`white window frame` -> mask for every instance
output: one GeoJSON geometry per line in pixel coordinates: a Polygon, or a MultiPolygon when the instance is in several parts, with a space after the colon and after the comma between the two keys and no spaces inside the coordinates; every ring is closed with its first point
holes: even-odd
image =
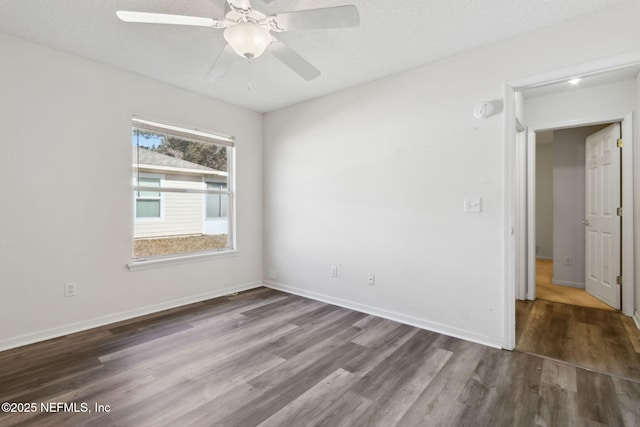
{"type": "MultiPolygon", "coordinates": [[[[130,271],[142,270],[170,265],[209,259],[211,257],[225,257],[232,256],[238,253],[236,245],[236,210],[235,201],[236,197],[235,178],[235,139],[232,137],[164,123],[133,117],[132,122],[132,127],[160,134],[166,134],[197,142],[211,143],[227,147],[227,190],[210,190],[206,188],[200,189],[185,189],[165,187],[165,181],[163,176],[160,188],[138,186],[136,177],[137,171],[137,159],[133,159],[134,166],[133,189],[134,194],[133,225],[137,221],[135,209],[135,191],[160,191],[162,197],[166,192],[189,193],[201,193],[205,198],[207,194],[224,194],[228,196],[227,218],[228,222],[228,248],[221,250],[210,250],[188,253],[184,253],[144,258],[134,258],[127,265],[130,271]]],[[[164,218],[164,196],[161,200],[162,217],[164,218]]],[[[154,174],[140,173],[140,177],[146,176],[153,177],[154,174]]],[[[132,229],[132,245],[134,231],[132,229]]]]}
{"type": "MultiPolygon", "coordinates": [[[[138,218],[137,213],[137,203],[138,197],[136,193],[141,190],[134,190],[133,194],[134,198],[134,220],[139,223],[150,222],[160,222],[165,220],[165,195],[163,191],[157,190],[160,194],[160,217],[146,217],[138,218]]],[[[145,187],[138,187],[138,179],[141,178],[160,179],[160,185],[158,189],[164,188],[165,183],[165,176],[161,174],[143,173],[135,173],[135,176],[133,178],[133,184],[134,188],[147,188],[145,187]]]]}

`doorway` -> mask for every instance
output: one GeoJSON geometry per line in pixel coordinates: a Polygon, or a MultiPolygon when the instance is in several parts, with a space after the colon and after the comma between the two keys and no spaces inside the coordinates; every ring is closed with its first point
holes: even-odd
{"type": "MultiPolygon", "coordinates": [[[[536,270],[524,267],[523,260],[536,259],[528,255],[535,252],[535,246],[531,248],[531,240],[527,241],[527,219],[536,216],[531,210],[532,205],[521,207],[523,191],[528,186],[522,182],[519,154],[524,150],[516,144],[516,122],[530,127],[532,133],[552,129],[565,129],[579,126],[621,122],[625,151],[622,174],[624,183],[622,198],[623,229],[633,230],[633,186],[632,173],[634,164],[633,155],[633,116],[631,112],[637,110],[639,103],[635,85],[640,67],[640,51],[633,55],[612,58],[592,64],[585,64],[536,76],[511,81],[506,84],[505,109],[506,157],[505,183],[506,193],[505,213],[509,227],[505,236],[505,332],[504,349],[515,349],[516,324],[515,297],[530,299],[536,294],[520,286],[527,281],[531,282],[531,272],[536,270]],[[552,94],[558,86],[567,84],[568,79],[577,75],[590,76],[605,82],[617,81],[613,75],[619,72],[631,73],[632,89],[620,93],[630,93],[633,98],[621,103],[611,102],[588,104],[583,101],[570,106],[560,97],[550,106],[534,117],[522,115],[523,108],[522,92],[526,90],[540,90],[552,94]]],[[[622,236],[623,254],[622,288],[623,298],[622,312],[627,316],[634,315],[634,291],[637,286],[634,280],[633,232],[622,236]]],[[[589,92],[594,93],[598,91],[592,87],[589,92]]]]}
{"type": "Polygon", "coordinates": [[[534,202],[535,221],[534,242],[535,258],[529,265],[535,270],[531,276],[535,282],[529,299],[540,299],[582,306],[605,309],[620,309],[620,286],[615,282],[621,271],[620,217],[614,216],[620,201],[620,152],[610,153],[620,136],[620,122],[594,125],[536,132],[534,158],[529,163],[534,172],[529,175],[535,184],[534,197],[528,198],[534,202]],[[606,149],[599,145],[604,140],[609,144],[606,149]],[[600,211],[606,205],[605,212],[600,211]]]}
{"type": "MultiPolygon", "coordinates": [[[[640,353],[636,348],[640,338],[640,331],[630,316],[634,313],[633,233],[629,233],[617,243],[618,254],[604,250],[603,239],[611,250],[617,242],[600,234],[599,219],[592,221],[589,186],[607,174],[608,181],[620,184],[623,188],[617,190],[619,205],[607,209],[607,215],[621,207],[623,215],[617,229],[619,236],[621,223],[624,230],[633,230],[633,182],[631,172],[633,168],[633,113],[640,106],[637,89],[639,67],[637,63],[631,67],[631,77],[616,80],[609,75],[605,82],[579,88],[569,88],[566,80],[534,88],[539,99],[526,99],[527,92],[532,87],[526,85],[516,92],[522,96],[520,124],[529,131],[516,140],[515,124],[508,134],[515,142],[510,163],[514,179],[508,215],[514,220],[513,237],[507,241],[515,250],[508,262],[513,264],[513,306],[517,305],[514,321],[519,340],[516,347],[515,334],[512,348],[560,360],[591,369],[640,381],[640,353]],[[617,290],[617,298],[597,296],[614,306],[622,301],[622,311],[597,309],[538,299],[536,284],[536,263],[552,263],[548,276],[553,287],[586,293],[588,278],[607,276],[610,285],[619,275],[627,281],[617,290]],[[542,217],[536,198],[536,140],[549,133],[553,142],[552,150],[565,155],[561,167],[551,168],[558,185],[552,186],[550,217],[553,224],[550,250],[545,250],[536,221],[542,217]],[[625,149],[621,164],[623,172],[598,169],[616,159],[600,150],[596,156],[590,155],[594,138],[618,132],[613,144],[622,136],[625,149]],[[611,255],[606,259],[590,260],[589,255],[605,252],[611,255]],[[568,166],[565,161],[568,156],[583,169],[568,166]],[[602,274],[593,274],[590,261],[599,267],[602,274]],[[618,104],[619,97],[613,92],[629,95],[618,104]],[[570,150],[572,140],[580,151],[570,150]],[[579,180],[583,189],[578,189],[574,183],[579,180]],[[593,249],[594,242],[602,246],[593,249]]],[[[611,196],[614,192],[600,188],[597,193],[598,198],[611,196]]]]}
{"type": "Polygon", "coordinates": [[[575,125],[565,125],[526,131],[526,138],[519,138],[516,143],[525,145],[516,149],[516,197],[514,226],[515,244],[516,289],[515,298],[532,300],[536,299],[536,265],[538,257],[554,259],[553,283],[560,285],[587,289],[593,295],[628,316],[634,315],[634,268],[633,225],[633,141],[632,124],[633,116],[630,112],[621,119],[596,119],[575,125]],[[561,225],[553,234],[553,245],[544,242],[544,232],[536,227],[541,203],[536,203],[536,178],[546,173],[536,174],[536,151],[542,151],[537,143],[538,134],[543,141],[564,140],[565,144],[553,144],[553,151],[561,155],[564,164],[554,170],[545,171],[558,176],[556,187],[564,187],[554,191],[552,202],[547,202],[547,223],[554,222],[561,225]],[[608,148],[597,155],[588,152],[588,141],[592,132],[594,136],[608,134],[608,148]],[[590,198],[587,193],[588,182],[608,182],[606,191],[600,188],[590,198]],[[602,221],[612,221],[606,234],[601,232],[602,221]],[[626,149],[615,145],[623,140],[627,141],[626,149]],[[551,256],[552,250],[541,251],[551,246],[558,252],[551,256]],[[611,169],[614,156],[616,167],[611,169]],[[574,165],[567,163],[572,157],[574,165]],[[603,167],[610,168],[602,172],[603,167]]]}
{"type": "Polygon", "coordinates": [[[638,382],[640,378],[640,353],[636,347],[640,339],[640,332],[631,319],[620,312],[620,287],[611,288],[611,283],[621,271],[620,217],[615,217],[616,222],[607,223],[616,213],[621,197],[620,149],[616,146],[623,125],[619,122],[546,130],[534,133],[530,141],[536,146],[526,152],[532,157],[527,159],[528,170],[527,177],[534,184],[527,186],[528,200],[534,213],[527,221],[536,223],[527,236],[530,240],[528,246],[535,249],[526,256],[534,259],[529,264],[534,268],[535,285],[527,301],[516,301],[517,320],[516,350],[555,359],[638,382]]]}

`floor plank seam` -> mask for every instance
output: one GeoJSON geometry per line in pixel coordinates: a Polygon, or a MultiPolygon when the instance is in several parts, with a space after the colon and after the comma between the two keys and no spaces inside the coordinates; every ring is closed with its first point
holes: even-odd
{"type": "Polygon", "coordinates": [[[617,379],[626,381],[634,383],[640,385],[640,380],[629,377],[623,376],[613,373],[607,372],[590,367],[574,363],[564,360],[540,354],[532,352],[519,349],[516,347],[514,351],[522,354],[526,354],[532,356],[538,357],[542,359],[552,361],[561,364],[591,372],[598,374],[610,376],[617,379]]]}

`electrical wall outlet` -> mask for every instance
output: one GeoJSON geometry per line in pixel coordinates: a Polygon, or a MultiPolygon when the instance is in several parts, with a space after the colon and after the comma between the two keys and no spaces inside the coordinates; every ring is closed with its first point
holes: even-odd
{"type": "Polygon", "coordinates": [[[570,257],[565,257],[565,265],[571,265],[572,263],[572,258],[570,257]]]}
{"type": "Polygon", "coordinates": [[[369,285],[373,286],[375,283],[375,274],[373,273],[368,273],[367,277],[367,281],[368,285],[369,285]]]}
{"type": "Polygon", "coordinates": [[[337,278],[338,276],[338,267],[336,266],[331,266],[331,277],[333,278],[337,278]]]}
{"type": "Polygon", "coordinates": [[[64,289],[64,296],[67,297],[71,297],[76,295],[76,283],[74,282],[69,282],[65,284],[64,289]]]}

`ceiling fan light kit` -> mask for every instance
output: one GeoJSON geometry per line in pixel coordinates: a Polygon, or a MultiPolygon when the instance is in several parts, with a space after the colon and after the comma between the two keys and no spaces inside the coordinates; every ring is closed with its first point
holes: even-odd
{"type": "Polygon", "coordinates": [[[215,20],[210,18],[128,11],[117,11],[116,14],[123,22],[195,26],[224,29],[223,37],[232,49],[224,49],[216,60],[209,74],[208,80],[215,80],[224,76],[232,64],[227,52],[233,52],[246,59],[250,60],[261,56],[273,41],[277,41],[278,49],[272,53],[276,57],[305,80],[310,80],[319,76],[320,71],[270,33],[307,29],[355,27],[359,25],[359,15],[356,7],[352,5],[288,12],[269,16],[252,8],[249,0],[227,0],[228,9],[223,20],[215,20]]]}
{"type": "Polygon", "coordinates": [[[272,38],[269,29],[255,23],[249,22],[244,22],[226,28],[223,34],[225,39],[237,54],[247,59],[253,59],[262,55],[271,42],[272,38]]]}

